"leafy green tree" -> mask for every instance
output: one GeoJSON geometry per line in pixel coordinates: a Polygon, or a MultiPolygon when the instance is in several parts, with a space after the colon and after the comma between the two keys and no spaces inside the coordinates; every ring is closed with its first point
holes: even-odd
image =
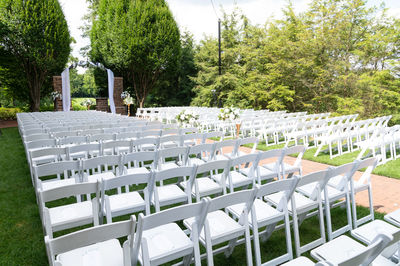
{"type": "MultiPolygon", "coordinates": [[[[32,111],[39,111],[41,92],[45,92],[50,90],[50,86],[51,76],[60,73],[66,64],[71,50],[70,45],[71,39],[66,21],[60,5],[57,0],[49,0],[45,1],[35,0],[2,0],[0,3],[0,22],[4,25],[1,30],[0,43],[1,48],[8,54],[13,56],[21,71],[24,75],[26,81],[25,85],[29,92],[31,108],[32,111]]],[[[19,87],[13,87],[9,89],[15,90],[22,89],[19,87]]],[[[0,58],[0,66],[4,62],[3,58],[0,58]]]]}
{"type": "Polygon", "coordinates": [[[123,0],[100,0],[97,10],[97,15],[93,22],[90,34],[92,49],[90,53],[90,58],[94,61],[103,63],[107,67],[122,74],[127,82],[129,82],[134,89],[138,103],[142,107],[147,96],[155,86],[163,74],[167,73],[171,69],[176,69],[180,55],[180,36],[178,27],[167,5],[164,0],[137,0],[133,1],[123,0]]]}

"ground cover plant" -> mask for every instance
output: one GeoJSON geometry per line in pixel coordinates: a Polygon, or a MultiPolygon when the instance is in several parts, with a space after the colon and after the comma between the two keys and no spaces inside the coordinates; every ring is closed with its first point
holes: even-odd
{"type": "MultiPolygon", "coordinates": [[[[43,239],[44,237],[34,191],[32,185],[28,166],[22,142],[16,127],[8,129],[2,129],[0,137],[0,210],[0,265],[47,265],[47,258],[43,239]]],[[[273,233],[270,239],[266,242],[261,244],[262,254],[263,260],[271,259],[278,256],[284,252],[285,248],[285,243],[284,232],[281,230],[273,233]]],[[[222,254],[216,255],[214,259],[216,265],[244,265],[246,261],[245,250],[244,245],[239,245],[235,250],[231,257],[227,258],[222,254]]],[[[305,241],[311,241],[319,232],[318,222],[316,216],[306,220],[301,228],[301,239],[305,241]]],[[[342,226],[346,221],[344,209],[336,208],[332,213],[333,224],[338,227],[342,226]]],[[[359,207],[358,211],[362,216],[369,211],[365,208],[359,207]]],[[[56,233],[55,238],[62,233],[66,233],[73,230],[69,230],[60,233],[56,233]]],[[[382,214],[376,213],[376,218],[383,218],[382,214]]],[[[126,219],[130,216],[124,216],[114,220],[126,219]]],[[[304,254],[309,256],[309,253],[304,254]]]]}

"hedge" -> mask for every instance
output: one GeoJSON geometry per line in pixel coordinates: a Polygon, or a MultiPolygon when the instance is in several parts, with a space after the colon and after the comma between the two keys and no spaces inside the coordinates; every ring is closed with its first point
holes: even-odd
{"type": "Polygon", "coordinates": [[[23,111],[19,108],[10,108],[0,107],[0,120],[16,120],[16,114],[23,111]]]}

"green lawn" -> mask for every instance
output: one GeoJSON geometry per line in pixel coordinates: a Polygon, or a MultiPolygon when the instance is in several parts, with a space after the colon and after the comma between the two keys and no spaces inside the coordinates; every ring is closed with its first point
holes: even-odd
{"type": "MultiPolygon", "coordinates": [[[[360,151],[358,150],[351,153],[347,153],[340,156],[335,157],[331,159],[328,150],[326,150],[329,146],[325,146],[321,151],[317,157],[314,157],[317,148],[314,147],[308,148],[303,157],[304,159],[321,163],[337,166],[352,162],[356,159],[360,151]]],[[[388,162],[383,165],[377,166],[373,173],[375,174],[393,178],[400,179],[400,159],[396,159],[398,160],[393,160],[388,162]]],[[[273,149],[283,148],[284,144],[266,146],[265,141],[263,141],[258,144],[257,149],[260,150],[265,151],[273,149]]],[[[251,145],[247,145],[245,146],[251,147],[251,145]]]]}
{"type": "MultiPolygon", "coordinates": [[[[33,188],[31,182],[29,171],[21,139],[16,128],[1,129],[0,142],[0,225],[0,265],[47,265],[47,261],[42,228],[33,188]]],[[[274,258],[282,254],[285,249],[285,238],[283,230],[274,232],[270,240],[262,244],[262,254],[263,260],[274,258]]],[[[216,265],[244,265],[246,262],[245,250],[244,245],[237,246],[233,254],[230,258],[225,258],[223,254],[216,255],[214,259],[216,265]]],[[[317,218],[314,217],[306,220],[301,228],[301,238],[305,241],[313,240],[319,233],[317,218]]],[[[341,226],[346,221],[344,209],[337,208],[331,213],[336,227],[341,226]]],[[[360,216],[368,212],[364,207],[359,207],[360,216]]],[[[382,214],[377,213],[376,217],[382,218],[382,214]]],[[[59,236],[58,232],[55,236],[59,236]]],[[[308,252],[305,255],[309,256],[308,252]]]]}

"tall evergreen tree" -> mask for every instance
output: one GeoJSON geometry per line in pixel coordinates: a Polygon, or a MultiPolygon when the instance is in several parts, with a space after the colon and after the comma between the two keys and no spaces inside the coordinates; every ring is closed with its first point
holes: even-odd
{"type": "Polygon", "coordinates": [[[93,23],[90,35],[92,46],[90,56],[92,60],[103,63],[107,67],[117,71],[124,75],[124,76],[134,89],[138,103],[142,107],[147,96],[155,86],[162,75],[172,69],[176,69],[180,55],[180,36],[178,27],[167,5],[164,0],[100,0],[97,10],[97,15],[93,23]]]}
{"type": "MultiPolygon", "coordinates": [[[[0,0],[0,21],[3,25],[0,35],[0,46],[6,56],[11,56],[19,67],[23,76],[26,81],[25,85],[29,92],[31,109],[33,111],[39,111],[41,92],[45,92],[50,88],[43,85],[50,81],[52,75],[60,73],[67,62],[71,49],[70,47],[71,39],[66,21],[60,5],[57,0],[0,0]]],[[[4,58],[0,58],[0,67],[5,62],[4,58]]],[[[19,90],[22,87],[16,86],[11,89],[19,90]]]]}

